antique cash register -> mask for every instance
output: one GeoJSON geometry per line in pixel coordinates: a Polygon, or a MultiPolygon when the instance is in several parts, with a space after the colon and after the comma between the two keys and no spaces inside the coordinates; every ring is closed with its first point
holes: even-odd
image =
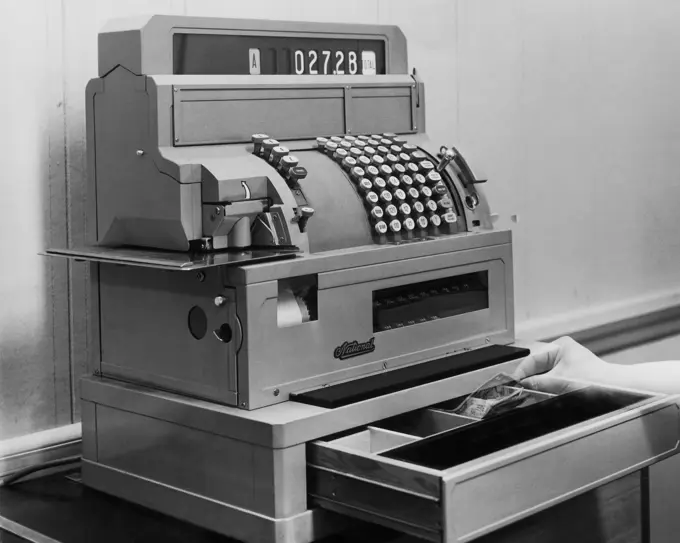
{"type": "Polygon", "coordinates": [[[505,414],[481,420],[452,413],[460,399],[498,372],[510,372],[529,351],[515,340],[511,233],[494,230],[481,179],[452,141],[430,141],[425,126],[426,92],[416,72],[408,71],[406,38],[397,27],[156,16],[111,22],[99,35],[99,76],[87,85],[88,166],[94,230],[89,246],[52,250],[49,254],[90,261],[94,305],[93,337],[97,342],[90,375],[82,380],[83,480],[86,485],[244,541],[306,543],[343,528],[349,517],[380,524],[425,540],[453,543],[472,540],[673,454],[678,442],[678,412],[674,398],[584,385],[563,394],[527,393],[527,402],[505,414]]]}

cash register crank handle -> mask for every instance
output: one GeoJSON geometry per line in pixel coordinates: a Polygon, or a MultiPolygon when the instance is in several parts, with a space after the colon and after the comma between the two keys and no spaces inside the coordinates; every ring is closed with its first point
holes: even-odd
{"type": "Polygon", "coordinates": [[[486,183],[487,179],[476,179],[472,171],[467,162],[460,152],[453,146],[449,149],[443,146],[440,150],[440,161],[437,166],[437,170],[440,174],[453,160],[460,172],[458,176],[466,189],[473,189],[474,185],[477,184],[486,183]]]}

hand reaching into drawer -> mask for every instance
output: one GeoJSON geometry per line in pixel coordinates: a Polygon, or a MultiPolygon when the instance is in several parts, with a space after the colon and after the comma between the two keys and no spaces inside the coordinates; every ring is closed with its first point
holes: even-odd
{"type": "Polygon", "coordinates": [[[562,337],[552,344],[553,348],[530,356],[520,363],[513,376],[526,387],[556,394],[564,393],[580,386],[579,382],[597,383],[609,386],[666,394],[680,394],[680,360],[641,363],[632,365],[609,364],[569,337],[562,337]]]}

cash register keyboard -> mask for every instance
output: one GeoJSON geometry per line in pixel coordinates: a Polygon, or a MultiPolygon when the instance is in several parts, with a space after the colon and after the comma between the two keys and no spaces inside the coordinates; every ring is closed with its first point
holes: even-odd
{"type": "Polygon", "coordinates": [[[377,242],[428,238],[433,235],[458,233],[458,213],[457,206],[445,179],[437,170],[431,158],[421,150],[395,134],[372,135],[320,137],[316,139],[317,149],[339,164],[353,184],[366,209],[377,242]]]}

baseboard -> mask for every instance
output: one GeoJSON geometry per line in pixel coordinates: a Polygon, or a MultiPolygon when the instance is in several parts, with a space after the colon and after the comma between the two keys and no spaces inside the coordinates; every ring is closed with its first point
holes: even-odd
{"type": "Polygon", "coordinates": [[[0,442],[0,477],[21,469],[50,461],[78,455],[81,453],[81,424],[77,423],[40,432],[36,432],[29,435],[11,439],[0,442]]]}
{"type": "MultiPolygon", "coordinates": [[[[673,327],[672,322],[674,320],[673,311],[680,307],[680,288],[658,292],[648,295],[570,312],[564,312],[548,318],[541,318],[518,322],[516,326],[516,336],[526,341],[544,341],[564,335],[578,336],[592,342],[590,331],[597,331],[597,337],[610,333],[614,336],[620,336],[618,329],[625,328],[629,331],[632,324],[648,329],[651,338],[661,334],[661,338],[677,333],[673,327]],[[631,322],[637,319],[642,319],[636,323],[631,322]],[[664,332],[666,325],[671,327],[664,332]],[[605,331],[604,327],[613,327],[605,331]]],[[[623,340],[621,349],[628,348],[623,340]]],[[[616,345],[616,340],[612,346],[616,345]]]]}

